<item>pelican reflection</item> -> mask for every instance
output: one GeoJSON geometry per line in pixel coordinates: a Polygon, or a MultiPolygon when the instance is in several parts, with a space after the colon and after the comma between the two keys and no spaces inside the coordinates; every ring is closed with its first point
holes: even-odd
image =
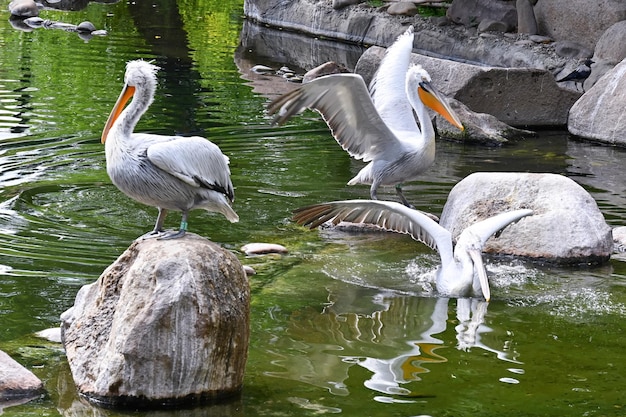
{"type": "Polygon", "coordinates": [[[418,384],[424,380],[441,377],[427,375],[459,355],[458,351],[470,352],[478,349],[492,353],[500,360],[519,364],[511,339],[513,333],[508,332],[495,338],[482,338],[493,330],[485,324],[488,302],[476,299],[426,298],[402,295],[359,287],[344,288],[340,292],[330,294],[328,303],[321,313],[309,309],[292,313],[288,320],[286,333],[271,353],[274,357],[271,363],[280,369],[265,373],[270,376],[303,382],[326,389],[336,395],[349,395],[349,386],[355,386],[355,381],[348,382],[348,378],[358,378],[364,372],[355,372],[355,367],[365,368],[370,374],[361,383],[368,388],[382,394],[378,399],[382,401],[411,401],[436,395],[430,384],[418,384]]]}

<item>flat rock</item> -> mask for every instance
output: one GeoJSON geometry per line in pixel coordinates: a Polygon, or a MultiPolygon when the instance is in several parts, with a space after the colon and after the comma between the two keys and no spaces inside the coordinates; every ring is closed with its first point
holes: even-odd
{"type": "Polygon", "coordinates": [[[265,254],[278,253],[283,254],[288,252],[287,248],[283,246],[278,244],[268,243],[262,243],[249,243],[241,247],[241,251],[248,255],[260,255],[265,254]]]}
{"type": "Polygon", "coordinates": [[[24,367],[12,358],[6,352],[0,350],[0,411],[5,401],[19,401],[16,403],[24,403],[22,400],[35,399],[43,393],[43,382],[29,370],[24,367]]]}
{"type": "Polygon", "coordinates": [[[596,264],[608,261],[613,249],[611,230],[591,195],[573,180],[557,174],[483,172],[469,175],[453,188],[443,209],[440,224],[451,232],[455,239],[468,225],[501,212],[525,208],[533,210],[534,214],[518,224],[507,227],[502,233],[489,239],[484,248],[486,253],[508,254],[561,264],[596,264]]]}

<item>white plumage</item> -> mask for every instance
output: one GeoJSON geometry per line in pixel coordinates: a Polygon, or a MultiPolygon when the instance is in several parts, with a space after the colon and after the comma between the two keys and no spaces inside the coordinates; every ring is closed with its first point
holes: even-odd
{"type": "Polygon", "coordinates": [[[354,158],[369,162],[348,184],[371,184],[370,197],[377,200],[377,188],[382,185],[395,185],[397,194],[405,205],[410,206],[402,193],[401,184],[416,178],[433,164],[435,156],[435,132],[426,105],[438,112],[459,129],[464,129],[458,117],[438,91],[432,86],[429,74],[420,65],[410,65],[413,42],[413,28],[409,27],[388,49],[371,85],[371,96],[361,76],[354,74],[337,74],[320,77],[274,100],[268,107],[269,114],[275,114],[274,123],[282,124],[291,117],[307,108],[316,110],[322,115],[337,142],[354,158]],[[420,125],[416,122],[413,111],[417,116],[420,125]]]}
{"type": "Polygon", "coordinates": [[[441,264],[436,277],[436,288],[443,296],[458,297],[478,296],[482,294],[488,302],[490,298],[490,291],[485,268],[483,264],[481,252],[485,243],[490,236],[521,218],[532,214],[532,210],[524,209],[501,213],[471,225],[461,233],[453,250],[452,234],[423,213],[394,202],[370,200],[348,200],[317,204],[298,209],[294,213],[294,220],[300,224],[314,228],[328,221],[337,224],[342,221],[377,225],[387,230],[408,234],[414,239],[423,243],[439,252],[441,264]]]}
{"type": "Polygon", "coordinates": [[[138,121],[152,103],[157,83],[156,73],[159,68],[140,59],[127,63],[124,87],[108,119],[102,135],[102,141],[105,145],[107,171],[112,181],[123,193],[141,203],[159,208],[159,213],[153,234],[163,238],[173,238],[183,236],[187,229],[187,218],[190,210],[198,208],[221,213],[232,222],[238,222],[238,216],[231,207],[234,195],[227,158],[216,145],[204,138],[159,135],[133,132],[138,121]],[[179,232],[172,234],[162,234],[163,223],[168,210],[182,211],[182,218],[179,232]],[[132,102],[124,109],[125,104],[132,97],[132,102]]]}

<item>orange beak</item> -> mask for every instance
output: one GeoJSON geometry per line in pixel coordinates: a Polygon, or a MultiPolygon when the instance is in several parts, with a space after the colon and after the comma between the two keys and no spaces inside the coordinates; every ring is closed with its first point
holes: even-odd
{"type": "Polygon", "coordinates": [[[453,125],[461,130],[465,130],[458,116],[449,105],[441,93],[439,93],[429,82],[420,82],[418,89],[418,95],[424,104],[441,115],[453,125]]]}
{"type": "Polygon", "coordinates": [[[135,91],[135,87],[126,85],[122,91],[109,116],[104,128],[101,138],[101,143],[105,144],[107,137],[108,133],[112,126],[123,110],[126,104],[130,98],[134,95],[135,91]]]}

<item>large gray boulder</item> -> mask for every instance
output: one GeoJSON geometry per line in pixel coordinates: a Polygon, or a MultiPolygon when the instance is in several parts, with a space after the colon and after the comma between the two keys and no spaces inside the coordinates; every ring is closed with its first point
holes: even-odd
{"type": "Polygon", "coordinates": [[[73,378],[79,392],[94,402],[114,406],[148,407],[160,404],[185,404],[216,400],[238,394],[242,388],[249,336],[249,285],[242,265],[232,253],[197,235],[187,234],[184,238],[173,240],[137,240],[92,284],[82,287],[72,308],[62,315],[63,341],[73,378]]]}
{"type": "MultiPolygon", "coordinates": [[[[566,125],[569,109],[581,94],[559,87],[549,71],[526,68],[506,68],[474,65],[466,63],[436,58],[414,53],[412,57],[412,62],[423,66],[429,73],[436,88],[444,94],[461,102],[475,112],[490,114],[505,123],[516,126],[566,125]]],[[[371,80],[385,52],[385,48],[371,47],[359,59],[355,71],[363,76],[367,83],[371,80]]]]}
{"type": "Polygon", "coordinates": [[[12,358],[6,352],[0,350],[0,414],[3,407],[6,407],[10,405],[19,404],[39,396],[43,393],[43,382],[29,370],[24,367],[12,358]]]}
{"type": "Polygon", "coordinates": [[[612,144],[626,145],[626,58],[602,78],[573,105],[569,113],[568,126],[569,132],[578,136],[612,144]]]}
{"type": "Polygon", "coordinates": [[[484,252],[520,256],[562,264],[592,264],[606,262],[612,253],[613,245],[611,230],[591,195],[571,179],[557,174],[513,173],[481,173],[473,173],[458,183],[451,191],[442,213],[440,224],[451,232],[455,239],[468,225],[501,212],[525,208],[532,209],[535,213],[521,222],[508,227],[500,234],[490,238],[484,248],[484,252]]]}
{"type": "Polygon", "coordinates": [[[587,90],[597,83],[598,80],[623,60],[626,59],[626,20],[615,23],[606,30],[598,41],[592,59],[595,63],[591,66],[592,71],[589,77],[584,84],[585,89],[587,90]]]}
{"type": "Polygon", "coordinates": [[[592,50],[605,30],[615,23],[626,19],[626,2],[622,0],[553,0],[545,1],[537,1],[534,10],[540,33],[551,37],[557,40],[569,40],[579,43],[592,50]]]}

